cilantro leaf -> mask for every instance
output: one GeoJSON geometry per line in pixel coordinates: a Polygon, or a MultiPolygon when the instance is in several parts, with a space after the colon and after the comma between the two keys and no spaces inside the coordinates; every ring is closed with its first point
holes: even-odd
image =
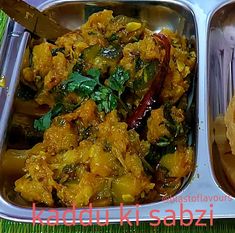
{"type": "Polygon", "coordinates": [[[95,80],[96,80],[97,83],[100,84],[99,79],[101,74],[99,69],[95,68],[92,68],[88,70],[87,73],[87,74],[93,78],[95,80]]]}
{"type": "Polygon", "coordinates": [[[77,92],[79,95],[84,96],[89,96],[94,90],[97,84],[97,80],[81,75],[79,72],[73,72],[70,76],[68,80],[64,81],[62,84],[62,88],[67,91],[70,92],[77,92]]]}
{"type": "Polygon", "coordinates": [[[105,113],[107,113],[111,111],[117,107],[117,102],[118,104],[117,98],[113,93],[111,89],[107,87],[102,86],[95,92],[91,95],[91,97],[97,104],[98,110],[101,111],[105,111],[105,113]]]}
{"type": "Polygon", "coordinates": [[[61,87],[65,92],[74,92],[83,97],[87,97],[93,99],[96,103],[99,111],[105,111],[106,114],[111,111],[117,107],[120,96],[125,89],[124,84],[129,78],[129,73],[121,67],[117,67],[115,71],[109,78],[107,81],[107,86],[101,84],[99,79],[101,74],[99,69],[93,68],[87,71],[88,77],[83,75],[78,72],[74,72],[70,75],[69,79],[62,82],[61,87]],[[117,91],[119,95],[119,98],[114,92],[117,91]]]}
{"type": "Polygon", "coordinates": [[[48,128],[50,127],[52,115],[51,111],[48,112],[40,118],[34,121],[34,128],[39,131],[44,131],[48,128]]]}
{"type": "Polygon", "coordinates": [[[120,66],[116,68],[116,69],[111,75],[108,80],[108,86],[113,90],[118,91],[119,98],[124,91],[125,89],[124,83],[129,80],[130,76],[129,77],[129,72],[125,70],[121,67],[120,66]]]}
{"type": "Polygon", "coordinates": [[[40,118],[34,121],[34,128],[39,131],[44,131],[48,128],[50,127],[52,119],[58,115],[63,111],[63,104],[59,103],[57,103],[53,108],[40,118]]]}

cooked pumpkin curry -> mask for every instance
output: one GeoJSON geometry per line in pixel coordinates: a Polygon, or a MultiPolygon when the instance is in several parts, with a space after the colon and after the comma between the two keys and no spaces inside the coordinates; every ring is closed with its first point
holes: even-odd
{"type": "Polygon", "coordinates": [[[26,156],[22,175],[15,182],[15,191],[19,193],[23,199],[49,206],[70,206],[75,204],[78,208],[92,203],[96,206],[116,205],[120,203],[128,204],[158,201],[164,197],[174,195],[194,168],[194,147],[189,141],[192,121],[188,97],[194,78],[196,54],[193,42],[167,29],[155,34],[146,27],[146,22],[120,15],[114,17],[112,11],[105,10],[90,16],[87,22],[78,30],[58,38],[55,43],[33,39],[26,50],[21,75],[21,79],[15,102],[15,113],[13,117],[9,147],[6,155],[10,156],[16,150],[26,156]]]}

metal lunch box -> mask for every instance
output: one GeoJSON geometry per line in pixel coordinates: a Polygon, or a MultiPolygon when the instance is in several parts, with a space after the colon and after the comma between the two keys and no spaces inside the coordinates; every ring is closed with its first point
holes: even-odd
{"type": "MultiPolygon", "coordinates": [[[[122,14],[144,19],[149,23],[149,28],[157,32],[166,27],[175,30],[179,33],[195,40],[198,60],[196,75],[196,110],[195,145],[196,162],[194,171],[176,195],[168,200],[135,206],[126,206],[122,208],[123,213],[130,211],[127,218],[131,221],[146,221],[157,220],[149,212],[156,210],[155,214],[161,219],[169,215],[168,209],[176,213],[175,218],[179,220],[182,216],[182,209],[192,211],[194,220],[203,216],[200,210],[204,210],[203,218],[230,218],[235,217],[235,200],[230,191],[223,186],[218,178],[217,168],[214,164],[213,136],[211,120],[219,114],[215,103],[221,100],[227,107],[228,101],[224,102],[225,91],[220,95],[221,90],[219,83],[223,79],[226,72],[227,65],[214,66],[213,60],[218,50],[227,51],[228,59],[233,60],[233,48],[235,44],[220,42],[224,37],[223,33],[226,26],[235,26],[235,18],[230,11],[235,8],[235,0],[228,3],[218,0],[205,1],[201,0],[183,0],[121,1],[91,1],[59,0],[36,1],[28,0],[31,4],[36,6],[42,11],[47,10],[63,25],[71,29],[75,29],[84,22],[87,17],[92,14],[94,9],[111,9],[117,14],[122,14]],[[221,38],[214,31],[215,27],[220,33],[221,38]],[[227,16],[232,18],[227,21],[227,16]]],[[[18,84],[19,74],[24,51],[27,45],[30,35],[23,27],[9,19],[8,26],[2,44],[0,55],[1,73],[6,79],[6,88],[0,90],[0,147],[2,151],[6,148],[6,143],[8,123],[11,116],[15,90],[18,84]]],[[[32,206],[24,206],[12,200],[7,194],[5,185],[7,181],[3,179],[0,170],[0,217],[11,220],[23,222],[32,222],[32,206]]],[[[92,214],[92,222],[96,223],[96,211],[100,210],[100,222],[105,222],[106,216],[104,211],[109,210],[109,222],[120,222],[120,206],[94,208],[92,214]]],[[[37,211],[43,211],[40,217],[44,223],[52,213],[49,208],[38,208],[37,211]]],[[[63,223],[62,216],[66,209],[58,207],[59,223],[63,223]]],[[[89,216],[83,215],[83,222],[89,222],[89,216]]],[[[228,74],[229,80],[233,79],[233,69],[228,74]]],[[[189,219],[191,215],[185,214],[183,219],[189,219]]],[[[80,213],[82,209],[76,209],[76,216],[80,213]]],[[[69,215],[66,221],[71,223],[72,219],[69,215]]]]}

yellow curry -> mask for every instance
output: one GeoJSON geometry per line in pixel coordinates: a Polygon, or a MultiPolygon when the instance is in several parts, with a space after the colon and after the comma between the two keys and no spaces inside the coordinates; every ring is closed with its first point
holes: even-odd
{"type": "Polygon", "coordinates": [[[28,122],[26,131],[20,130],[21,138],[31,139],[31,146],[22,146],[10,145],[6,154],[14,150],[24,149],[26,158],[23,170],[24,174],[15,181],[15,190],[25,200],[51,206],[70,206],[74,204],[78,207],[86,206],[91,203],[96,206],[107,206],[121,204],[143,203],[161,200],[162,197],[173,195],[180,188],[185,177],[194,170],[194,149],[187,141],[191,125],[187,122],[188,93],[193,77],[196,60],[196,55],[193,43],[185,37],[166,29],[157,34],[148,29],[146,22],[120,15],[114,17],[112,11],[105,10],[90,16],[87,22],[78,30],[64,35],[53,42],[33,40],[26,50],[22,68],[21,77],[12,124],[18,124],[18,129],[28,122]],[[170,51],[167,63],[167,42],[170,51]],[[154,92],[154,85],[159,86],[154,92]]]}

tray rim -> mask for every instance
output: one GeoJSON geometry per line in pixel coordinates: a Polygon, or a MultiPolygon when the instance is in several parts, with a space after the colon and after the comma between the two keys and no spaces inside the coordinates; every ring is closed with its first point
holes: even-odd
{"type": "MultiPolygon", "coordinates": [[[[194,175],[190,184],[190,189],[189,185],[182,190],[177,196],[190,194],[194,190],[200,190],[201,185],[206,185],[207,187],[205,194],[212,195],[210,194],[222,195],[226,195],[218,186],[213,177],[210,160],[209,146],[208,143],[203,146],[205,147],[196,148],[198,154],[206,151],[207,159],[201,159],[201,161],[195,170],[194,175]],[[201,182],[202,178],[197,178],[197,174],[200,174],[201,171],[210,178],[209,182],[205,183],[201,182]],[[208,167],[204,165],[209,162],[208,167]]],[[[172,3],[183,7],[187,7],[195,18],[195,28],[198,38],[198,58],[199,62],[198,67],[198,85],[197,96],[200,92],[205,98],[204,102],[200,96],[198,96],[198,109],[206,109],[206,103],[208,103],[206,95],[206,90],[207,86],[205,78],[205,73],[202,69],[207,70],[207,65],[202,57],[203,57],[203,53],[200,48],[203,41],[203,37],[209,34],[205,34],[203,36],[198,34],[198,31],[203,30],[206,32],[206,27],[209,27],[210,19],[212,17],[212,13],[207,12],[204,16],[204,20],[206,17],[206,26],[200,25],[198,18],[200,16],[193,13],[197,11],[193,4],[183,1],[174,1],[176,0],[164,1],[161,0],[157,2],[163,2],[172,3]]],[[[27,210],[28,212],[33,210],[30,208],[20,208],[10,204],[0,197],[0,217],[2,217],[11,220],[23,222],[32,222],[32,219],[24,218],[18,218],[10,214],[8,214],[17,209],[19,210],[22,209],[27,210]],[[9,212],[7,214],[1,211],[3,206],[8,207],[9,212]]],[[[203,115],[198,111],[199,115],[198,122],[198,144],[203,142],[208,133],[207,129],[207,114],[205,110],[203,115]]],[[[167,201],[162,201],[162,202],[146,204],[140,206],[140,210],[147,212],[149,208],[161,205],[161,209],[166,209],[169,207],[167,201]]],[[[230,214],[226,213],[228,211],[222,211],[221,206],[219,211],[213,218],[230,218],[231,216],[235,217],[235,213],[230,214]]],[[[37,6],[41,10],[45,10],[45,6],[49,7],[52,5],[45,5],[49,2],[57,3],[61,0],[53,1],[44,1],[41,5],[37,6]]],[[[146,221],[151,220],[145,215],[147,214],[142,214],[140,221],[146,221]]],[[[106,207],[113,211],[113,214],[116,215],[118,207],[106,207]]],[[[195,205],[186,205],[190,207],[190,209],[195,209],[199,206],[194,204],[195,205]]],[[[118,220],[115,216],[109,222],[117,222],[118,220]]],[[[135,208],[132,206],[127,206],[125,209],[127,210],[135,208]]],[[[179,205],[175,204],[171,209],[177,209],[179,205]]],[[[210,216],[206,214],[205,218],[209,218],[210,216]]],[[[204,52],[208,50],[207,46],[204,52]]],[[[196,218],[201,215],[195,215],[196,218]]],[[[179,214],[176,218],[179,219],[179,214]]],[[[104,208],[97,208],[100,209],[106,209],[104,208]]],[[[87,2],[86,0],[81,2],[87,2]]],[[[216,10],[212,11],[216,13],[216,10]]],[[[234,203],[235,198],[233,198],[234,203]]]]}

